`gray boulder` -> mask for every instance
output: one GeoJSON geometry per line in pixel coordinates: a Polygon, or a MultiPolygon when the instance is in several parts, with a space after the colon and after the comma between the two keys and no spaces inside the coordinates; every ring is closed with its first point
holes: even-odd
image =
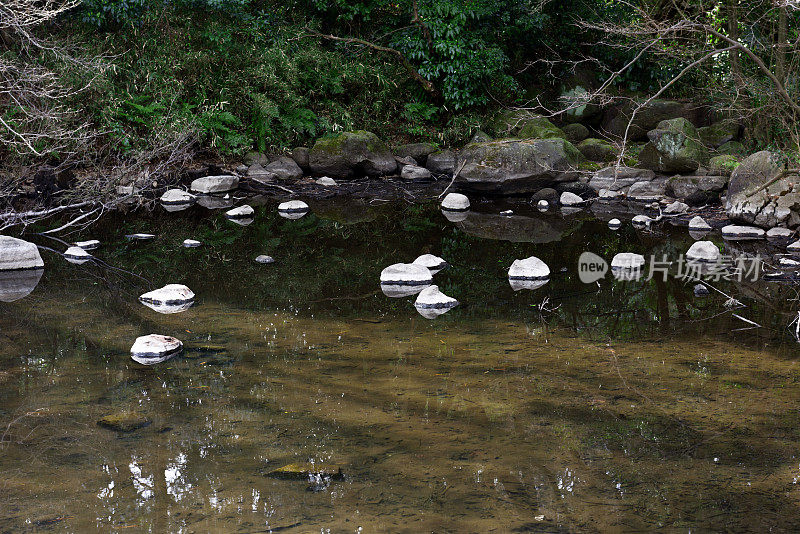
{"type": "Polygon", "coordinates": [[[796,227],[800,222],[800,191],[794,185],[795,178],[788,176],[777,179],[783,169],[783,165],[776,154],[764,150],[747,157],[732,173],[726,199],[726,210],[729,218],[736,221],[768,228],[779,226],[796,227]]]}
{"type": "Polygon", "coordinates": [[[238,177],[230,175],[218,175],[216,176],[208,176],[196,179],[191,183],[190,188],[194,192],[202,194],[209,194],[227,192],[237,189],[239,181],[238,177]]]}
{"type": "Polygon", "coordinates": [[[394,148],[394,154],[400,157],[412,157],[420,166],[425,166],[428,156],[432,153],[437,151],[437,149],[432,143],[413,143],[399,146],[394,148]]]}
{"type": "Polygon", "coordinates": [[[327,175],[337,179],[345,179],[360,175],[377,176],[392,174],[397,171],[397,164],[388,146],[373,133],[366,131],[360,130],[353,132],[345,132],[321,138],[315,144],[309,153],[309,163],[312,173],[320,175],[327,175]]]}
{"type": "Polygon", "coordinates": [[[404,180],[413,182],[428,181],[433,179],[432,173],[426,168],[413,165],[406,165],[402,167],[401,178],[404,180]]]}
{"type": "Polygon", "coordinates": [[[455,170],[455,152],[448,150],[444,150],[428,154],[425,166],[434,174],[453,174],[455,170]]]}
{"type": "Polygon", "coordinates": [[[709,160],[708,150],[700,142],[696,128],[687,120],[683,118],[677,118],[660,122],[657,128],[648,132],[649,143],[643,148],[639,156],[639,163],[641,167],[664,173],[686,173],[695,171],[709,160]]]}
{"type": "Polygon", "coordinates": [[[684,176],[678,175],[669,179],[667,183],[667,194],[675,198],[686,199],[698,194],[699,192],[706,193],[708,198],[718,197],[720,192],[727,186],[728,178],[724,176],[709,175],[703,176],[684,176]]]}
{"type": "Polygon", "coordinates": [[[514,137],[524,139],[544,139],[559,138],[566,139],[566,134],[546,118],[526,110],[503,110],[496,114],[486,127],[488,133],[497,137],[514,137]]]}
{"type": "Polygon", "coordinates": [[[600,139],[593,138],[589,138],[584,140],[577,145],[578,150],[590,161],[603,162],[609,162],[614,160],[618,157],[618,152],[615,146],[608,142],[600,139]]]}
{"type": "Polygon", "coordinates": [[[627,192],[631,185],[640,182],[651,182],[656,176],[654,171],[647,169],[642,169],[630,167],[619,167],[611,166],[599,170],[593,174],[588,184],[593,189],[599,192],[600,190],[619,191],[627,192]]]}
{"type": "Polygon", "coordinates": [[[662,121],[681,117],[691,120],[696,120],[698,113],[697,107],[690,104],[667,100],[656,99],[641,108],[639,103],[629,102],[607,109],[601,128],[607,134],[615,138],[622,138],[628,129],[628,141],[645,140],[647,132],[655,128],[662,121]],[[627,124],[633,119],[629,130],[627,124]]]}
{"type": "Polygon", "coordinates": [[[563,127],[562,130],[566,136],[566,139],[574,144],[576,144],[590,137],[590,132],[588,128],[582,124],[578,123],[572,123],[563,127]]]}
{"type": "Polygon", "coordinates": [[[19,239],[8,236],[4,236],[0,235],[0,271],[30,270],[43,268],[44,264],[38,249],[35,244],[19,239]]]}
{"type": "Polygon", "coordinates": [[[698,134],[701,141],[707,147],[716,149],[728,142],[732,141],[738,138],[740,127],[738,122],[731,120],[722,120],[709,126],[698,128],[698,134]]]}
{"type": "Polygon", "coordinates": [[[628,199],[644,202],[648,202],[657,201],[666,196],[666,191],[667,179],[663,177],[657,177],[648,182],[638,182],[630,186],[627,193],[628,199]]]}
{"type": "Polygon", "coordinates": [[[530,193],[557,182],[577,180],[577,167],[585,158],[570,142],[560,138],[552,139],[508,139],[467,145],[458,155],[457,167],[463,167],[456,181],[464,189],[497,194],[507,194],[530,193]]]}
{"type": "Polygon", "coordinates": [[[309,149],[306,147],[296,147],[290,152],[290,156],[295,162],[302,170],[306,171],[310,170],[309,159],[309,149]]]}
{"type": "Polygon", "coordinates": [[[265,167],[266,171],[273,174],[280,180],[295,180],[300,178],[303,176],[303,172],[300,166],[290,157],[281,157],[265,167]]]}

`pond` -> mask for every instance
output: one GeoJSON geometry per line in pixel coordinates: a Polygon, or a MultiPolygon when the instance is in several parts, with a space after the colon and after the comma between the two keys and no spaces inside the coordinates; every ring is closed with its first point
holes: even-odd
{"type": "MultiPolygon", "coordinates": [[[[800,350],[789,324],[797,314],[797,290],[787,283],[718,281],[709,296],[694,296],[694,283],[674,277],[619,281],[609,276],[587,285],[578,279],[578,256],[588,250],[609,261],[617,252],[676,255],[694,243],[685,228],[663,225],[651,232],[625,226],[616,232],[588,211],[567,215],[514,206],[514,216],[497,215],[508,206],[486,203],[452,223],[433,205],[333,199],[311,203],[311,213],[296,220],[281,218],[272,201],[256,202],[255,222],[243,227],[198,206],[179,213],[112,214],[66,240],[100,239],[99,262],[74,265],[44,250],[45,271],[29,296],[0,305],[0,531],[271,532],[525,532],[798,530],[800,493],[800,350]],[[409,262],[424,252],[443,257],[451,266],[434,276],[434,282],[461,305],[432,320],[418,314],[413,297],[389,298],[379,289],[380,270],[393,263],[409,262]],[[196,294],[195,304],[183,313],[161,314],[137,302],[138,295],[168,283],[187,284],[196,294]],[[176,336],[185,350],[166,362],[146,367],[130,359],[134,338],[152,333],[176,336]],[[539,289],[513,291],[506,274],[513,260],[536,255],[551,268],[551,280],[539,289]],[[106,416],[135,419],[129,428],[108,428],[97,423],[106,416]],[[156,234],[152,241],[125,240],[136,231],[156,234]],[[259,253],[276,258],[272,265],[254,262],[259,253]],[[186,238],[202,241],[200,248],[182,248],[186,238]],[[308,477],[308,469],[333,475],[308,477]]],[[[64,249],[49,238],[27,234],[37,244],[64,249]]]]}

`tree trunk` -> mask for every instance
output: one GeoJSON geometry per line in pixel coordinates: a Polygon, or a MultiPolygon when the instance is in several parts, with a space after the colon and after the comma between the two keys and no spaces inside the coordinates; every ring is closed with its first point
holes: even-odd
{"type": "Polygon", "coordinates": [[[776,61],[775,66],[776,77],[784,84],[786,80],[786,51],[788,27],[788,16],[786,6],[779,7],[777,36],[775,46],[776,61]]]}
{"type": "MultiPolygon", "coordinates": [[[[727,9],[728,35],[733,41],[738,41],[738,21],[737,4],[738,0],[727,0],[727,9]]],[[[729,52],[730,58],[731,77],[736,79],[739,75],[739,51],[734,49],[729,52]]]]}

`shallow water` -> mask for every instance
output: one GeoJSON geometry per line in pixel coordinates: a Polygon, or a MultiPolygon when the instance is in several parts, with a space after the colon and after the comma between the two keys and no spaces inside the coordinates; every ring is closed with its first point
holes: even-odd
{"type": "MultiPolygon", "coordinates": [[[[0,531],[301,532],[483,532],[797,530],[800,495],[800,375],[798,346],[787,326],[797,311],[795,288],[775,283],[714,284],[748,306],[731,312],[724,307],[727,296],[694,297],[691,284],[680,280],[580,283],[576,272],[578,255],[588,249],[609,260],[618,251],[677,254],[693,243],[684,228],[639,233],[628,226],[614,233],[587,212],[566,216],[525,212],[511,218],[495,215],[505,206],[481,205],[462,222],[450,223],[432,206],[330,201],[312,205],[312,213],[294,222],[279,218],[271,202],[257,208],[256,222],[243,228],[198,207],[183,213],[109,217],[71,240],[98,238],[104,246],[94,253],[110,266],[74,265],[47,251],[42,279],[28,297],[0,305],[0,531]],[[462,305],[432,321],[414,310],[412,297],[390,300],[377,285],[381,268],[426,252],[442,256],[452,264],[433,280],[462,305]],[[149,368],[131,361],[128,350],[136,337],[150,333],[173,335],[185,342],[184,354],[149,368]],[[168,283],[185,283],[198,295],[194,306],[184,313],[162,315],[136,302],[139,293],[168,283]],[[542,258],[552,270],[551,282],[536,291],[512,291],[505,274],[513,259],[532,255],[542,258]],[[344,478],[326,481],[286,480],[269,475],[275,468],[308,462],[340,467],[344,478]],[[151,424],[130,433],[98,427],[99,418],[121,412],[138,412],[151,424]],[[124,234],[154,232],[154,241],[128,242],[124,234]],[[186,237],[202,240],[200,249],[180,248],[186,237]],[[255,264],[258,253],[274,256],[274,265],[255,264]],[[733,312],[762,326],[750,330],[733,312]]],[[[29,237],[46,246],[58,246],[43,237],[29,237]]]]}

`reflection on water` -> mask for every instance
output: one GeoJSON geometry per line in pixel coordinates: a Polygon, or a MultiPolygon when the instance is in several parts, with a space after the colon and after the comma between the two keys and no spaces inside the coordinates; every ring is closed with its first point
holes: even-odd
{"type": "Polygon", "coordinates": [[[92,263],[76,267],[47,254],[44,275],[31,295],[0,307],[0,330],[4,338],[0,362],[0,528],[4,530],[200,532],[417,532],[691,530],[797,530],[800,381],[796,345],[785,328],[794,313],[791,286],[756,282],[718,287],[749,306],[735,312],[765,328],[733,333],[744,324],[725,309],[726,296],[693,297],[693,285],[676,280],[578,282],[577,257],[587,249],[609,260],[618,252],[675,255],[693,242],[683,229],[670,238],[623,229],[613,233],[601,222],[580,216],[520,215],[545,220],[527,225],[558,241],[508,239],[520,231],[475,235],[446,220],[436,207],[349,205],[341,209],[373,212],[353,223],[330,206],[323,219],[315,210],[298,221],[282,219],[272,205],[262,206],[248,228],[227,224],[223,216],[195,208],[167,217],[101,221],[91,232],[105,244],[97,256],[122,271],[92,263]],[[435,276],[440,290],[462,304],[430,322],[414,310],[415,297],[387,298],[378,287],[379,272],[393,262],[411,261],[425,252],[444,258],[451,266],[435,276]],[[195,305],[180,314],[160,314],[139,304],[137,295],[168,283],[184,283],[196,293],[195,305]],[[178,337],[185,352],[151,368],[129,359],[132,340],[152,332],[178,337]],[[551,281],[534,291],[513,291],[506,274],[514,259],[536,255],[550,267],[551,281]],[[306,475],[323,465],[344,478],[324,480],[306,475]],[[129,242],[122,236],[136,232],[156,233],[154,241],[129,242]],[[277,258],[268,270],[251,259],[263,252],[277,258]],[[111,415],[121,430],[98,426],[97,421],[111,415]],[[201,239],[203,248],[181,248],[186,237],[201,239]],[[279,467],[298,476],[273,477],[279,467]]]}

